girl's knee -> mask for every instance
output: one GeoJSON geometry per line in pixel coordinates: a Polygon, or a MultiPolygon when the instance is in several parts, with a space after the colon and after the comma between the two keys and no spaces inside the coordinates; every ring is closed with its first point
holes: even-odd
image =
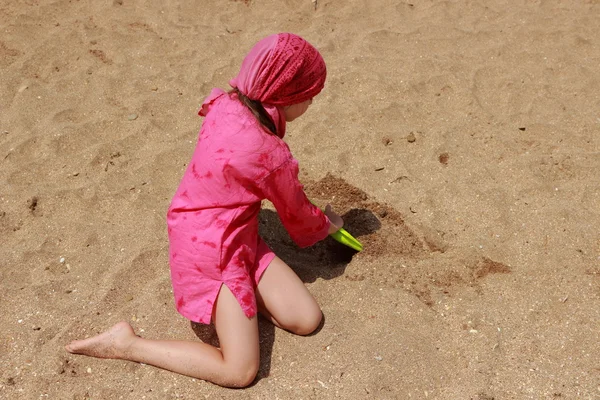
{"type": "Polygon", "coordinates": [[[255,379],[258,373],[259,368],[259,364],[258,359],[256,362],[242,363],[230,366],[227,371],[229,377],[228,381],[229,383],[227,386],[235,388],[243,388],[249,386],[255,379]]]}
{"type": "Polygon", "coordinates": [[[323,318],[323,315],[320,309],[317,309],[305,314],[305,315],[289,330],[298,335],[305,336],[310,334],[317,330],[321,323],[323,318]]]}

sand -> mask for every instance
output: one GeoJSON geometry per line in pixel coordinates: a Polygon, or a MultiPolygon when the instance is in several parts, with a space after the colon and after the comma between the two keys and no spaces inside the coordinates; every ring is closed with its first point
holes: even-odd
{"type": "Polygon", "coordinates": [[[552,0],[508,1],[275,0],[178,2],[147,1],[9,0],[0,4],[0,399],[231,399],[600,399],[600,5],[597,0],[566,1],[552,0]],[[302,251],[289,240],[269,203],[261,214],[261,232],[274,249],[295,269],[322,306],[326,322],[317,334],[300,338],[261,322],[261,368],[256,383],[244,390],[227,389],[145,365],[71,355],[62,349],[67,342],[99,333],[122,319],[130,322],[138,334],[148,338],[214,340],[212,330],[191,324],[175,312],[169,277],[165,213],[192,152],[201,121],[196,110],[212,87],[227,88],[247,50],[260,38],[280,30],[298,33],[320,48],[329,68],[327,86],[304,116],[290,125],[286,139],[302,168],[301,177],[311,197],[321,205],[331,202],[345,216],[347,229],[365,243],[365,251],[356,255],[329,240],[302,251]]]}

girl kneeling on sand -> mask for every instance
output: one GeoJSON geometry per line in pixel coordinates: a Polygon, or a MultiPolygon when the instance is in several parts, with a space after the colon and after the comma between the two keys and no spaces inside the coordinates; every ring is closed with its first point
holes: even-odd
{"type": "Polygon", "coordinates": [[[263,198],[274,204],[283,224],[300,247],[310,246],[343,226],[343,220],[328,207],[324,213],[309,202],[298,179],[298,164],[283,139],[287,123],[303,114],[324,85],[326,70],[324,60],[315,48],[299,36],[284,33],[270,36],[258,42],[244,60],[239,75],[229,83],[234,89],[228,93],[216,88],[204,102],[199,113],[204,118],[196,149],[169,208],[168,223],[171,275],[177,310],[191,321],[214,325],[219,339],[220,349],[203,342],[150,340],[138,337],[128,323],[120,322],[104,333],[88,339],[75,341],[66,346],[67,351],[96,357],[124,359],[148,364],[229,387],[245,387],[253,381],[259,368],[259,340],[257,311],[281,328],[300,335],[311,334],[319,325],[323,316],[319,306],[295,273],[270,250],[258,234],[258,216],[263,198]]]}

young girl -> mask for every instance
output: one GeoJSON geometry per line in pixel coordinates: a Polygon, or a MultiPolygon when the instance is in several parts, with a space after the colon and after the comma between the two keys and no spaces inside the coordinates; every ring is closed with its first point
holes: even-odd
{"type": "Polygon", "coordinates": [[[136,336],[128,322],[120,322],[101,335],[67,344],[66,351],[95,357],[124,359],[148,364],[229,387],[245,387],[254,380],[259,368],[259,339],[257,311],[277,326],[299,335],[311,334],[319,325],[323,316],[319,306],[295,273],[270,250],[258,234],[258,217],[262,199],[268,199],[274,204],[283,223],[295,242],[302,247],[310,246],[343,226],[343,220],[328,207],[324,213],[308,200],[298,179],[298,164],[283,140],[287,123],[304,114],[314,98],[323,88],[326,75],[325,63],[318,51],[301,37],[287,33],[270,36],[258,42],[244,60],[239,75],[229,83],[234,89],[228,93],[215,88],[204,102],[199,113],[204,118],[196,149],[168,211],[171,275],[177,310],[191,321],[214,325],[219,339],[220,349],[202,342],[149,340],[136,336]]]}

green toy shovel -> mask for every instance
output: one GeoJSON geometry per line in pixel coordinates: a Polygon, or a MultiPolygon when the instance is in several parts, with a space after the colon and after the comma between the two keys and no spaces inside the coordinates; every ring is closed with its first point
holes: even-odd
{"type": "Polygon", "coordinates": [[[345,229],[341,228],[334,233],[330,234],[331,237],[340,243],[345,245],[359,252],[363,250],[363,245],[349,233],[345,229]]]}
{"type": "Polygon", "coordinates": [[[363,245],[349,233],[345,229],[341,228],[338,231],[330,235],[333,238],[337,241],[357,251],[363,251],[363,245]]]}

